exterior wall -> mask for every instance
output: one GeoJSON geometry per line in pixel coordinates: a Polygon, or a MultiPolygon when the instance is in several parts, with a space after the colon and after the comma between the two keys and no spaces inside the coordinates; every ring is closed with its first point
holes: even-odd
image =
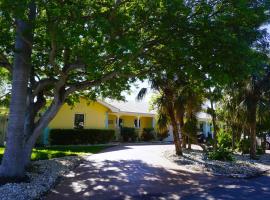
{"type": "Polygon", "coordinates": [[[109,118],[107,119],[113,123],[109,123],[108,126],[109,129],[115,129],[116,127],[116,116],[114,115],[110,115],[109,113],[108,117],[109,118]]]}
{"type": "Polygon", "coordinates": [[[135,116],[120,116],[120,119],[124,120],[123,121],[123,122],[122,126],[125,127],[129,127],[134,128],[135,127],[134,124],[134,120],[137,119],[135,116]]]}
{"type": "Polygon", "coordinates": [[[142,117],[140,118],[141,122],[141,126],[142,130],[144,128],[152,128],[153,124],[153,118],[151,117],[142,117]]]}
{"type": "MultiPolygon", "coordinates": [[[[123,120],[122,126],[125,127],[135,128],[135,126],[134,122],[137,118],[137,116],[120,116],[119,118],[123,120]]],[[[153,118],[151,117],[140,117],[140,127],[141,129],[146,128],[152,128],[153,124],[153,118]]],[[[116,122],[116,118],[118,118],[114,115],[110,115],[109,113],[109,120],[113,121],[113,124],[109,124],[109,128],[115,128],[116,122]]]]}
{"type": "Polygon", "coordinates": [[[62,107],[54,118],[49,125],[49,128],[52,129],[58,128],[65,129],[73,129],[74,127],[74,115],[77,114],[84,114],[85,116],[84,121],[85,119],[84,128],[93,128],[102,129],[106,128],[106,125],[107,113],[109,109],[102,105],[96,102],[93,102],[89,104],[86,100],[82,99],[81,98],[81,102],[74,105],[74,107],[71,107],[66,104],[62,106],[62,107]]]}

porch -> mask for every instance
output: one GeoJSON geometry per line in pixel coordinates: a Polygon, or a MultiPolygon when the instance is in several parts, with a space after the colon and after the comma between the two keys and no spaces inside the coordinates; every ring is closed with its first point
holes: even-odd
{"type": "Polygon", "coordinates": [[[115,129],[116,135],[116,139],[119,140],[120,140],[121,137],[120,132],[120,128],[122,127],[135,128],[135,129],[138,133],[138,135],[140,138],[144,128],[155,128],[155,118],[154,116],[145,114],[145,115],[140,114],[128,113],[121,113],[123,114],[115,113],[108,113],[108,118],[106,127],[107,127],[110,129],[115,129]]]}

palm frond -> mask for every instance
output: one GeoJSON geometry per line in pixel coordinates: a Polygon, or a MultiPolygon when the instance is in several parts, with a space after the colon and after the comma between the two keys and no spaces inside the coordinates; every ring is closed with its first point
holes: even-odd
{"type": "Polygon", "coordinates": [[[136,99],[139,101],[141,101],[146,95],[148,90],[146,89],[148,88],[141,88],[141,89],[137,95],[136,99]]]}

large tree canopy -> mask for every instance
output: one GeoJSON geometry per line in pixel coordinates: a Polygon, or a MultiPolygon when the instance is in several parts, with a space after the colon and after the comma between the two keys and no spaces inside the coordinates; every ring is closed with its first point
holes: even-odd
{"type": "Polygon", "coordinates": [[[204,1],[190,0],[113,0],[91,1],[86,0],[68,1],[56,0],[52,1],[40,0],[1,0],[0,5],[0,66],[6,69],[11,75],[11,95],[9,121],[7,139],[7,145],[0,169],[0,176],[23,176],[25,167],[29,162],[32,149],[37,138],[55,115],[64,102],[71,103],[83,94],[91,98],[102,96],[114,98],[121,98],[121,91],[129,88],[129,83],[137,78],[143,79],[146,75],[157,76],[167,70],[177,73],[185,73],[200,80],[208,79],[212,83],[217,82],[221,83],[226,82],[235,74],[244,74],[250,68],[246,61],[255,53],[250,47],[264,35],[257,28],[267,20],[267,1],[253,1],[243,0],[239,1],[211,0],[204,1]],[[50,103],[47,109],[48,98],[50,103]],[[35,120],[40,115],[39,120],[35,120]]]}

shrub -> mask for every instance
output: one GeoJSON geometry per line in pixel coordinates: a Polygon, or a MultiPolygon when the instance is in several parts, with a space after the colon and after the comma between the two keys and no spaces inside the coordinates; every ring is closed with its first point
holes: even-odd
{"type": "Polygon", "coordinates": [[[208,158],[212,160],[228,161],[233,161],[233,156],[232,152],[228,149],[226,148],[220,147],[216,150],[212,151],[208,153],[208,158]]]}
{"type": "Polygon", "coordinates": [[[239,143],[238,142],[237,147],[238,151],[242,152],[244,154],[248,154],[250,151],[250,140],[248,139],[241,139],[239,143]]]}
{"type": "Polygon", "coordinates": [[[218,132],[217,137],[218,146],[224,148],[231,148],[232,146],[232,138],[231,134],[228,133],[223,131],[224,130],[222,130],[218,132]]]}
{"type": "Polygon", "coordinates": [[[121,135],[123,139],[124,142],[130,142],[130,141],[134,142],[136,141],[138,137],[138,133],[136,132],[135,128],[126,127],[122,127],[121,130],[121,135]]]}
{"type": "Polygon", "coordinates": [[[152,128],[144,128],[142,133],[141,138],[143,141],[150,141],[155,139],[155,130],[152,128]]]}
{"type": "Polygon", "coordinates": [[[69,145],[88,144],[92,144],[107,143],[113,140],[115,136],[115,131],[106,129],[105,130],[99,129],[52,129],[50,132],[49,136],[49,140],[51,145],[69,145]]]}
{"type": "Polygon", "coordinates": [[[214,145],[214,141],[211,134],[208,134],[208,135],[206,139],[206,145],[209,147],[213,146],[211,147],[213,147],[214,145]]]}
{"type": "Polygon", "coordinates": [[[168,131],[169,130],[165,130],[167,131],[157,132],[157,137],[159,141],[162,141],[169,136],[168,131]]]}
{"type": "Polygon", "coordinates": [[[258,155],[262,155],[265,154],[265,150],[263,148],[259,147],[258,146],[256,154],[257,153],[258,155]]]}

